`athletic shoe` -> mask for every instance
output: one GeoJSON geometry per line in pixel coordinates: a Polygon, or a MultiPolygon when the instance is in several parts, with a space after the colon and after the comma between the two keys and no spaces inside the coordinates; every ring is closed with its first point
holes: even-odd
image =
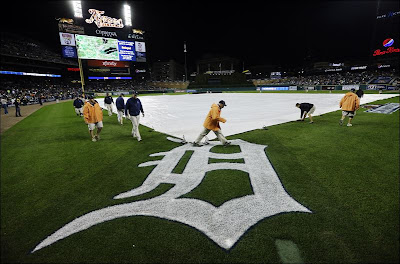
{"type": "Polygon", "coordinates": [[[350,127],[353,125],[349,123],[348,122],[347,126],[350,127]]]}
{"type": "Polygon", "coordinates": [[[311,121],[310,120],[309,124],[313,124],[315,122],[311,121]]]}
{"type": "Polygon", "coordinates": [[[226,142],[222,145],[225,146],[225,147],[231,145],[231,142],[227,142],[229,141],[226,142]]]}
{"type": "Polygon", "coordinates": [[[96,137],[93,137],[92,140],[92,142],[96,142],[97,141],[96,137]]]}
{"type": "Polygon", "coordinates": [[[195,143],[192,143],[192,146],[197,147],[201,147],[201,145],[197,143],[193,142],[195,143]]]}
{"type": "Polygon", "coordinates": [[[142,139],[138,139],[138,142],[142,141],[142,139]]]}
{"type": "Polygon", "coordinates": [[[342,127],[343,123],[343,120],[340,120],[339,122],[339,126],[340,124],[342,127]]]}
{"type": "Polygon", "coordinates": [[[95,136],[95,137],[97,141],[100,140],[100,136],[98,135],[95,136]]]}

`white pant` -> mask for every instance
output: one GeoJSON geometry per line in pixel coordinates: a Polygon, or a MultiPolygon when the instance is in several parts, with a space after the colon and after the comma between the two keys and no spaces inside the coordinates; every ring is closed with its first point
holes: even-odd
{"type": "Polygon", "coordinates": [[[79,108],[75,108],[75,111],[77,115],[82,115],[83,113],[83,107],[79,108]]]}
{"type": "Polygon", "coordinates": [[[121,125],[123,122],[123,120],[124,110],[117,110],[118,123],[119,122],[121,125]]]}
{"type": "Polygon", "coordinates": [[[140,115],[136,115],[138,116],[130,116],[130,119],[132,123],[133,128],[132,129],[132,135],[133,137],[137,137],[137,138],[140,142],[141,138],[139,131],[139,125],[140,115]]]}
{"type": "Polygon", "coordinates": [[[105,104],[106,107],[108,111],[108,115],[111,116],[112,116],[112,104],[105,104]]]}
{"type": "MultiPolygon", "coordinates": [[[[198,138],[193,142],[198,144],[211,130],[204,127],[203,130],[198,137],[198,138]]],[[[222,134],[221,130],[216,130],[218,131],[213,131],[219,140],[222,144],[225,144],[227,141],[223,134],[222,134]]]]}

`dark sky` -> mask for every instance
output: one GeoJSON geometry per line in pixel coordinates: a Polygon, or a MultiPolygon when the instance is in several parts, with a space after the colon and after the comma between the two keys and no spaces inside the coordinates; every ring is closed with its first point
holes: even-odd
{"type": "MultiPolygon", "coordinates": [[[[377,12],[377,1],[347,1],[225,1],[221,2],[211,1],[155,1],[145,2],[127,1],[131,6],[133,27],[144,29],[149,37],[146,43],[148,61],[175,59],[183,64],[183,42],[187,41],[187,55],[189,66],[194,69],[195,61],[207,53],[217,53],[241,59],[247,66],[268,64],[285,65],[300,65],[308,55],[317,60],[341,61],[347,59],[360,59],[368,56],[371,51],[377,12]]],[[[9,20],[2,27],[2,31],[16,31],[45,43],[56,51],[60,50],[56,17],[73,17],[70,1],[52,1],[48,2],[34,1],[21,3],[14,1],[6,15],[9,20]]],[[[103,6],[107,6],[106,15],[113,17],[122,17],[122,1],[97,1],[103,6]]],[[[380,1],[380,13],[399,10],[399,1],[380,1]]],[[[85,1],[91,6],[96,7],[96,1],[85,1]]]]}

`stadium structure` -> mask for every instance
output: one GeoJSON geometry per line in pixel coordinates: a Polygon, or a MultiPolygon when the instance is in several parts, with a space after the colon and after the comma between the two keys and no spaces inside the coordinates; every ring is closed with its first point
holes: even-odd
{"type": "Polygon", "coordinates": [[[239,59],[221,54],[206,54],[197,60],[196,71],[187,76],[187,70],[173,58],[163,61],[151,57],[146,30],[132,26],[129,4],[121,4],[121,13],[111,13],[103,1],[71,1],[74,17],[58,17],[52,26],[57,27],[60,52],[55,52],[39,41],[14,33],[1,33],[0,92],[12,115],[1,113],[1,120],[14,118],[16,124],[1,132],[1,263],[363,263],[398,263],[399,259],[399,166],[399,67],[400,43],[398,25],[400,11],[378,9],[369,56],[355,60],[316,59],[296,68],[286,68],[279,65],[246,65],[239,59]],[[109,116],[103,108],[104,128],[100,138],[94,143],[89,137],[87,124],[73,111],[72,98],[93,94],[101,107],[105,108],[103,97],[108,93],[115,98],[123,93],[126,99],[138,91],[144,110],[140,123],[141,142],[136,141],[127,115],[123,124],[117,121],[115,104],[109,116]],[[211,136],[197,146],[192,143],[199,133],[212,103],[218,104],[222,98],[228,106],[219,106],[221,129],[231,144],[223,145],[211,136]],[[340,99],[353,89],[365,92],[351,127],[338,122],[343,113],[339,108],[340,99]],[[301,122],[296,102],[316,104],[314,122],[301,122]],[[37,106],[37,110],[23,119],[13,115],[14,103],[19,100],[25,106],[37,106]],[[56,102],[38,107],[43,102],[56,102]]]}

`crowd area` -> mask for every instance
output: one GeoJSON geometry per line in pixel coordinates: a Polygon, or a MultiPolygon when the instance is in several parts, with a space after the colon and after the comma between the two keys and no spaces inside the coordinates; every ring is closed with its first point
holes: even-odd
{"type": "Polygon", "coordinates": [[[66,83],[61,80],[52,78],[24,77],[26,76],[17,79],[16,81],[15,77],[11,78],[6,77],[2,78],[0,93],[2,99],[7,101],[8,105],[13,105],[17,99],[20,101],[21,105],[25,105],[46,102],[50,101],[71,99],[82,93],[79,84],[66,83]]]}
{"type": "MultiPolygon", "coordinates": [[[[50,101],[72,99],[82,95],[82,90],[80,82],[73,82],[69,79],[36,77],[21,76],[21,77],[2,75],[2,80],[0,90],[0,98],[6,101],[8,105],[14,105],[15,100],[19,99],[22,105],[41,103],[50,101]]],[[[100,93],[114,91],[112,92],[139,90],[151,90],[157,89],[156,87],[148,86],[144,83],[137,83],[130,80],[119,80],[103,81],[90,81],[85,84],[85,93],[100,93]]]]}
{"type": "MultiPolygon", "coordinates": [[[[44,61],[54,63],[66,64],[70,65],[72,61],[64,58],[59,54],[48,49],[42,46],[42,44],[32,39],[8,33],[2,33],[0,45],[1,54],[22,58],[29,59],[33,61],[44,61]]],[[[75,61],[73,64],[77,64],[75,61]]]]}
{"type": "Polygon", "coordinates": [[[278,79],[265,79],[263,80],[265,84],[285,84],[302,86],[321,85],[337,85],[360,84],[366,84],[372,81],[380,76],[383,76],[395,78],[399,78],[399,74],[392,71],[381,72],[379,71],[364,71],[362,72],[345,72],[315,75],[306,76],[290,77],[285,77],[278,79]]]}

